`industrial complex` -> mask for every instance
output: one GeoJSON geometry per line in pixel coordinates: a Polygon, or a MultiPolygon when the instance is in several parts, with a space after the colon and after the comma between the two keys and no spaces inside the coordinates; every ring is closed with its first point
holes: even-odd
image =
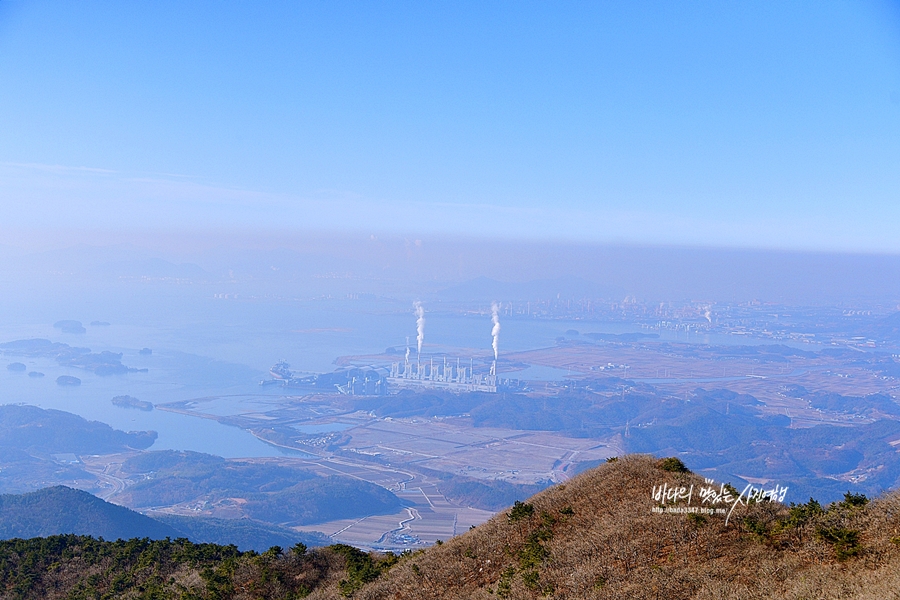
{"type": "Polygon", "coordinates": [[[390,364],[389,370],[384,366],[371,366],[364,368],[340,369],[332,373],[295,377],[286,362],[282,361],[273,366],[270,372],[272,379],[261,381],[261,385],[277,384],[289,387],[315,388],[324,391],[334,391],[349,395],[383,395],[405,389],[440,389],[458,393],[469,392],[480,392],[495,393],[500,388],[519,384],[508,380],[500,380],[497,375],[497,361],[499,349],[499,305],[495,303],[491,305],[491,346],[494,356],[487,373],[476,373],[474,358],[469,358],[467,367],[460,358],[448,360],[447,356],[441,355],[436,365],[434,356],[422,357],[422,348],[424,337],[425,313],[421,302],[415,302],[414,307],[416,318],[416,360],[410,360],[411,351],[408,337],[405,359],[390,364]]]}

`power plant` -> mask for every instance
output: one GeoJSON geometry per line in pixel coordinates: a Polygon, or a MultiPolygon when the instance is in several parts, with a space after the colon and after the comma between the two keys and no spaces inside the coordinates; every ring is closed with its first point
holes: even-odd
{"type": "Polygon", "coordinates": [[[411,363],[408,357],[404,363],[397,362],[392,363],[390,373],[386,380],[391,388],[410,388],[445,389],[457,392],[468,392],[477,391],[493,393],[497,391],[496,360],[492,363],[489,375],[475,374],[471,359],[469,367],[461,366],[458,358],[455,365],[444,357],[443,363],[435,366],[433,357],[427,362],[423,364],[419,361],[411,363]]]}
{"type": "Polygon", "coordinates": [[[411,360],[411,350],[408,337],[404,362],[393,362],[388,372],[382,367],[342,369],[329,374],[312,375],[304,377],[295,377],[285,362],[279,362],[269,371],[274,379],[261,381],[260,385],[278,384],[288,387],[304,387],[335,391],[349,395],[383,395],[401,389],[441,389],[456,392],[479,392],[496,393],[500,387],[506,388],[519,383],[499,379],[496,370],[499,348],[500,323],[499,318],[500,306],[496,303],[491,304],[491,344],[493,359],[487,374],[475,372],[474,359],[470,359],[466,367],[458,357],[455,361],[443,355],[437,365],[433,355],[424,361],[422,355],[425,327],[425,312],[421,302],[416,301],[413,306],[416,319],[416,360],[411,360]]]}
{"type": "Polygon", "coordinates": [[[443,356],[442,364],[435,365],[433,356],[424,364],[421,360],[421,352],[424,339],[425,314],[422,304],[416,300],[414,304],[417,332],[417,357],[414,364],[410,359],[410,350],[408,338],[404,362],[391,363],[390,375],[386,379],[388,386],[398,388],[443,389],[459,392],[469,392],[476,391],[493,393],[497,392],[498,384],[496,369],[499,347],[499,306],[496,302],[491,305],[492,321],[491,333],[494,358],[488,374],[475,374],[474,361],[470,359],[469,367],[462,366],[459,357],[454,363],[443,356]]]}

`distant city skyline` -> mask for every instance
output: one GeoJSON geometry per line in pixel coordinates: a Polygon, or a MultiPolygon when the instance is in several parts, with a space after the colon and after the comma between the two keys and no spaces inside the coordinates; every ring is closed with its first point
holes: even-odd
{"type": "Polygon", "coordinates": [[[0,4],[0,233],[8,240],[67,231],[100,241],[104,231],[322,231],[539,240],[600,244],[641,244],[900,253],[900,4],[893,2],[815,3],[551,3],[355,4],[272,3],[261,6],[232,3],[54,3],[11,1],[0,4]]]}

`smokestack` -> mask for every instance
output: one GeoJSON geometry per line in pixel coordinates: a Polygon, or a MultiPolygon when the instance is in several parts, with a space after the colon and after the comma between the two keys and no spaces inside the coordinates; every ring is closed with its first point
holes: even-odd
{"type": "Polygon", "coordinates": [[[415,312],[417,319],[416,323],[417,329],[417,350],[418,354],[421,354],[422,347],[424,339],[424,328],[425,324],[424,311],[421,302],[417,301],[414,304],[415,312]]]}
{"type": "Polygon", "coordinates": [[[493,325],[491,334],[492,336],[492,345],[495,362],[498,357],[500,325],[499,318],[499,312],[500,306],[494,301],[491,306],[492,316],[492,321],[493,325]]]}

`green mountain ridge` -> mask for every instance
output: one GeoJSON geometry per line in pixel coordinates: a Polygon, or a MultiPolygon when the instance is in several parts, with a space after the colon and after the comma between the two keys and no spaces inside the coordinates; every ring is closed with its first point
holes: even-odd
{"type": "Polygon", "coordinates": [[[299,543],[309,546],[322,546],[330,542],[321,534],[299,533],[289,529],[249,519],[221,519],[205,517],[187,517],[172,515],[147,516],[122,506],[107,502],[87,492],[62,486],[54,486],[30,493],[18,495],[0,495],[0,539],[24,539],[68,534],[101,538],[107,540],[143,538],[154,540],[185,538],[195,543],[212,543],[225,546],[233,545],[242,550],[264,551],[273,546],[289,547],[299,543]]]}
{"type": "Polygon", "coordinates": [[[154,515],[154,519],[177,530],[181,537],[185,537],[196,543],[208,543],[220,545],[234,545],[243,551],[253,550],[259,552],[263,552],[275,546],[289,548],[300,542],[309,547],[318,547],[330,544],[332,540],[323,534],[297,531],[263,522],[245,518],[237,519],[223,519],[219,518],[171,515],[154,515]]]}
{"type": "Polygon", "coordinates": [[[143,538],[160,539],[182,537],[177,530],[163,523],[124,507],[109,503],[87,492],[63,486],[55,486],[22,495],[0,494],[0,539],[43,537],[60,534],[88,535],[111,540],[118,539],[143,538]]]}

